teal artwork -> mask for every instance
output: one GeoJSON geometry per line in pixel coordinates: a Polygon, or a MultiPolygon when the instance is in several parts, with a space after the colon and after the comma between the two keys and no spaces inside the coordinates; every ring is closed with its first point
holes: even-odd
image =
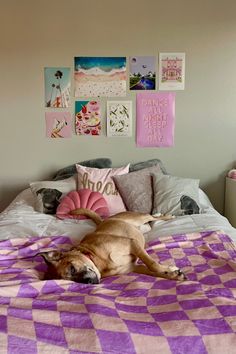
{"type": "Polygon", "coordinates": [[[45,107],[62,108],[69,107],[70,103],[70,89],[71,85],[70,80],[70,68],[58,68],[52,67],[54,68],[45,68],[44,75],[45,73],[45,107]]]}

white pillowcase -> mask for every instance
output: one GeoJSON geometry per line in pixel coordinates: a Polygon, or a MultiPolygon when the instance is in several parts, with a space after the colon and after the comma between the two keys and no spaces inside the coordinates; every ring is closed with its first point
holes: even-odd
{"type": "Polygon", "coordinates": [[[35,199],[35,210],[46,214],[50,214],[54,215],[59,204],[60,199],[66,194],[73,190],[76,190],[76,175],[71,177],[63,180],[53,181],[39,181],[30,183],[30,187],[34,195],[35,199]]]}
{"type": "Polygon", "coordinates": [[[164,214],[169,214],[177,216],[183,215],[198,214],[200,213],[199,200],[199,180],[195,179],[185,178],[168,175],[162,175],[158,174],[153,176],[154,201],[152,214],[160,213],[166,215],[164,214]]]}

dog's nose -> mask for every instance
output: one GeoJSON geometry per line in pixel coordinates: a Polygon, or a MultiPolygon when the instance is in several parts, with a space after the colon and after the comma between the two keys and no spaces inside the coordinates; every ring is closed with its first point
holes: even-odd
{"type": "Polygon", "coordinates": [[[44,205],[44,213],[47,214],[55,214],[56,210],[56,208],[57,206],[52,204],[46,203],[44,205]]]}
{"type": "Polygon", "coordinates": [[[85,277],[84,281],[85,279],[85,283],[90,284],[98,284],[99,283],[97,277],[96,279],[94,278],[88,278],[86,279],[85,277]]]}
{"type": "Polygon", "coordinates": [[[80,283],[89,284],[98,284],[99,282],[99,280],[95,272],[91,271],[84,271],[79,273],[76,281],[80,283]]]}

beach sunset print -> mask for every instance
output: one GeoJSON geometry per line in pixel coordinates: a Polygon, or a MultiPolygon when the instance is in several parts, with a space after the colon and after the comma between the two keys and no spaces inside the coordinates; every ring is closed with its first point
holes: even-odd
{"type": "Polygon", "coordinates": [[[75,97],[118,97],[126,95],[126,57],[74,57],[74,63],[75,93],[75,97]]]}

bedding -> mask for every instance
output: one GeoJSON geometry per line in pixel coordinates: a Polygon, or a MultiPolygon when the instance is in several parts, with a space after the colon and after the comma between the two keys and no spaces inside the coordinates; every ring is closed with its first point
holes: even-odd
{"type": "Polygon", "coordinates": [[[72,176],[72,177],[61,180],[55,181],[38,181],[30,183],[30,187],[34,196],[35,200],[34,206],[36,211],[43,213],[55,215],[60,199],[65,195],[71,191],[76,190],[77,185],[76,180],[76,176],[72,176]]]}
{"type": "MultiPolygon", "coordinates": [[[[163,174],[167,174],[166,169],[163,163],[160,159],[152,159],[148,160],[136,163],[131,163],[130,166],[130,172],[141,170],[141,169],[154,166],[159,165],[163,173],[163,174]]],[[[111,159],[107,158],[96,158],[98,159],[93,159],[80,162],[77,162],[77,164],[93,168],[110,168],[112,167],[112,163],[111,159]]],[[[73,165],[67,166],[65,167],[56,172],[56,173],[53,178],[53,180],[59,180],[63,179],[68,178],[76,174],[76,164],[71,164],[73,165]]]]}
{"type": "Polygon", "coordinates": [[[61,220],[52,215],[45,214],[35,211],[35,200],[30,187],[18,195],[15,199],[0,215],[0,339],[2,353],[90,353],[118,354],[149,353],[233,353],[236,347],[236,304],[235,300],[236,288],[236,231],[225,218],[214,209],[205,193],[199,188],[198,193],[201,214],[182,215],[168,221],[157,221],[151,224],[148,230],[142,229],[146,240],[148,253],[155,259],[165,264],[175,264],[186,272],[188,280],[184,282],[179,282],[132,273],[103,279],[100,285],[86,285],[64,280],[45,280],[46,265],[38,253],[43,250],[62,249],[66,250],[76,244],[95,227],[91,220],[61,220]]]}
{"type": "Polygon", "coordinates": [[[151,167],[155,166],[159,166],[163,174],[167,174],[166,168],[165,167],[163,163],[160,159],[149,159],[151,160],[146,160],[141,162],[135,163],[131,163],[130,166],[129,171],[132,172],[142,170],[142,169],[151,167]]]}
{"type": "Polygon", "coordinates": [[[169,175],[153,174],[153,182],[154,204],[152,214],[158,213],[176,215],[197,214],[200,212],[199,203],[199,179],[194,179],[178,177],[169,175]]]}
{"type": "Polygon", "coordinates": [[[235,302],[236,288],[236,249],[230,238],[223,231],[209,231],[205,232],[167,236],[149,243],[147,250],[153,258],[169,265],[174,263],[185,271],[188,277],[188,281],[180,282],[131,273],[126,275],[114,276],[105,279],[98,285],[86,285],[64,280],[42,280],[46,267],[41,257],[36,255],[40,250],[60,249],[69,249],[73,243],[69,237],[38,237],[9,239],[0,242],[0,329],[1,351],[11,353],[102,353],[106,354],[119,353],[129,354],[134,353],[232,353],[236,345],[235,324],[236,306],[235,302]]]}
{"type": "Polygon", "coordinates": [[[99,192],[103,195],[107,202],[110,213],[111,216],[120,212],[126,211],[126,208],[122,199],[118,191],[112,178],[113,176],[127,174],[129,171],[129,164],[125,166],[118,168],[106,168],[100,169],[87,167],[76,164],[78,184],[77,183],[78,189],[85,188],[91,189],[93,191],[99,192]]]}
{"type": "Polygon", "coordinates": [[[147,213],[151,214],[153,207],[153,198],[152,173],[163,175],[162,171],[159,165],[153,165],[155,166],[145,168],[140,170],[121,175],[115,176],[114,175],[113,179],[118,190],[126,206],[127,210],[137,212],[147,213]]]}
{"type": "MultiPolygon", "coordinates": [[[[77,163],[79,164],[87,167],[96,168],[110,168],[112,167],[112,163],[111,159],[107,158],[96,158],[98,159],[93,159],[80,162],[77,163]]],[[[71,177],[75,174],[76,174],[76,164],[72,164],[61,169],[56,172],[53,178],[54,181],[59,180],[71,177]]]]}
{"type": "Polygon", "coordinates": [[[100,192],[94,192],[89,189],[81,189],[78,191],[72,191],[63,197],[57,209],[56,216],[61,219],[86,219],[87,217],[77,214],[70,213],[79,208],[84,208],[95,212],[103,218],[107,218],[109,215],[109,210],[105,199],[100,192]]]}
{"type": "MultiPolygon", "coordinates": [[[[34,210],[35,206],[35,201],[34,196],[30,188],[27,188],[18,195],[0,215],[0,239],[6,239],[14,237],[37,236],[48,236],[59,235],[66,236],[80,240],[85,234],[94,230],[94,223],[90,220],[81,221],[75,220],[60,220],[51,215],[43,214],[34,210]]],[[[145,234],[147,241],[154,236],[152,232],[154,230],[157,237],[160,237],[171,234],[185,232],[198,232],[206,230],[217,230],[221,229],[230,235],[232,239],[236,242],[236,229],[231,226],[227,219],[215,210],[206,194],[199,188],[199,202],[201,210],[201,214],[197,214],[180,216],[168,221],[158,221],[153,223],[151,231],[149,226],[145,225],[141,228],[142,232],[150,231],[145,234]]]]}

